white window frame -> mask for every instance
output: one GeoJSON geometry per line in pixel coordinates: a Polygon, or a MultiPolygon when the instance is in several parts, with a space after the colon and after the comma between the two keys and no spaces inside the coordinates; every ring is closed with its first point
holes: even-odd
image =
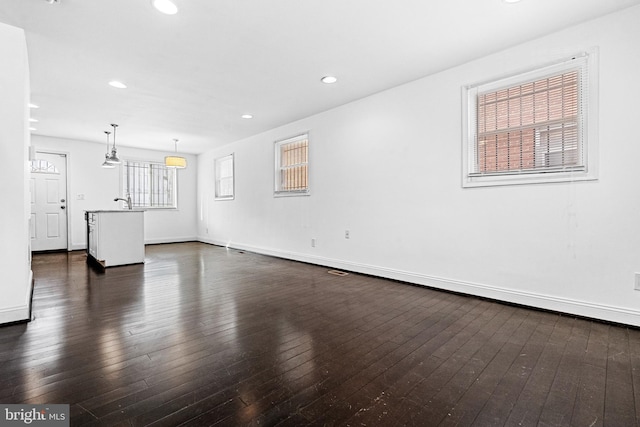
{"type": "MultiPolygon", "coordinates": [[[[121,197],[125,199],[130,195],[132,200],[132,207],[136,209],[154,210],[158,209],[177,209],[178,205],[178,197],[177,168],[166,167],[163,162],[134,159],[123,159],[121,166],[121,185],[122,193],[121,197]],[[130,187],[133,183],[129,174],[127,174],[127,170],[130,164],[136,164],[143,165],[143,167],[153,165],[156,169],[160,169],[166,172],[170,182],[165,191],[170,193],[170,197],[172,197],[171,204],[165,205],[160,205],[152,200],[150,204],[140,204],[134,190],[132,193],[130,187]]],[[[122,208],[127,210],[127,204],[122,201],[122,208]]],[[[149,186],[153,186],[153,180],[149,179],[149,186]]]]}
{"type": "Polygon", "coordinates": [[[235,197],[235,160],[234,155],[232,152],[231,154],[214,159],[215,188],[215,200],[233,200],[235,197]],[[231,182],[230,189],[230,193],[222,193],[222,185],[223,180],[228,180],[231,182]],[[221,175],[224,169],[222,165],[226,162],[230,162],[230,175],[221,175]]]}
{"type": "Polygon", "coordinates": [[[30,172],[33,173],[51,174],[60,175],[60,172],[55,165],[46,160],[38,159],[34,159],[30,161],[30,172]]]}
{"type": "Polygon", "coordinates": [[[556,63],[491,81],[462,87],[463,136],[462,140],[462,187],[477,187],[507,185],[594,180],[598,179],[598,53],[596,48],[556,63]],[[498,172],[488,173],[474,173],[476,168],[474,156],[476,140],[477,98],[480,93],[485,93],[518,85],[570,71],[579,70],[579,104],[578,137],[583,163],[579,168],[498,172]]]}
{"type": "Polygon", "coordinates": [[[304,196],[310,194],[310,163],[311,153],[310,149],[311,145],[308,131],[307,133],[299,134],[293,137],[277,141],[274,144],[275,171],[274,174],[274,196],[304,196]],[[286,189],[282,187],[281,177],[282,173],[285,168],[282,164],[281,151],[282,147],[290,144],[294,144],[306,140],[307,142],[307,161],[293,165],[295,167],[306,166],[306,188],[300,189],[286,189]]]}

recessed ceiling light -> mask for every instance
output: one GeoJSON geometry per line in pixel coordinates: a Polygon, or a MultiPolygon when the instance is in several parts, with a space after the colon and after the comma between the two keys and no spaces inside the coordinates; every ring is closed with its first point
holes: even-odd
{"type": "Polygon", "coordinates": [[[337,78],[335,76],[331,76],[329,75],[321,78],[321,81],[326,84],[332,84],[337,82],[337,78]]]}
{"type": "Polygon", "coordinates": [[[34,108],[35,109],[39,108],[39,106],[35,104],[31,103],[29,105],[30,108],[34,108]]]}
{"type": "Polygon", "coordinates": [[[35,131],[38,129],[34,127],[30,127],[29,130],[31,131],[35,131]]]}
{"type": "Polygon", "coordinates": [[[29,122],[36,123],[34,122],[38,122],[38,119],[33,118],[29,118],[29,122]]]}
{"type": "Polygon", "coordinates": [[[152,0],[152,4],[156,9],[162,13],[169,15],[173,15],[177,13],[178,12],[178,8],[177,7],[172,1],[168,0],[152,0]]]}
{"type": "Polygon", "coordinates": [[[252,119],[253,117],[253,115],[249,114],[243,114],[241,117],[241,118],[246,119],[252,119]]]}
{"type": "Polygon", "coordinates": [[[124,89],[128,87],[123,83],[122,82],[113,80],[109,82],[109,85],[115,88],[124,89]]]}

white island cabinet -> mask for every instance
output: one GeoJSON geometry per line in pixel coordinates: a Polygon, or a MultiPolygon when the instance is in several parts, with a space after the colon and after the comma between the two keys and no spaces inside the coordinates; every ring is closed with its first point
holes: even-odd
{"type": "Polygon", "coordinates": [[[87,250],[88,260],[96,261],[103,267],[109,267],[130,264],[143,263],[145,255],[144,238],[144,211],[125,210],[97,210],[84,212],[87,225],[87,250]]]}

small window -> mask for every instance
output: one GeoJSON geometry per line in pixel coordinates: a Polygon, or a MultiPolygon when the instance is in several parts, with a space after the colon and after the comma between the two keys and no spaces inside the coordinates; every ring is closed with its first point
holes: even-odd
{"type": "Polygon", "coordinates": [[[291,195],[308,194],[309,190],[308,179],[309,144],[308,135],[304,134],[295,137],[280,141],[275,143],[275,191],[276,195],[291,195]]]}
{"type": "Polygon", "coordinates": [[[167,167],[162,163],[128,160],[123,162],[123,197],[131,196],[132,208],[177,208],[177,196],[176,169],[167,167]]]}
{"type": "Polygon", "coordinates": [[[595,87],[594,54],[585,54],[558,64],[493,82],[464,88],[464,100],[467,104],[463,148],[463,186],[497,185],[596,179],[595,147],[596,143],[595,121],[596,99],[592,94],[595,87]]]}
{"type": "Polygon", "coordinates": [[[215,199],[220,200],[227,200],[234,199],[234,155],[231,154],[227,156],[215,159],[214,163],[215,175],[215,199]]]}
{"type": "Polygon", "coordinates": [[[35,159],[30,161],[30,172],[34,173],[55,174],[61,174],[55,165],[46,160],[35,159]]]}

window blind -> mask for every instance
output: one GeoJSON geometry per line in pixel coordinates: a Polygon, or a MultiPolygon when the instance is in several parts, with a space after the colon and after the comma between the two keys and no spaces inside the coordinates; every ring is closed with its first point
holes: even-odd
{"type": "Polygon", "coordinates": [[[304,192],[308,191],[308,154],[309,142],[306,134],[283,141],[277,142],[276,159],[277,170],[276,171],[276,192],[304,192]]]}
{"type": "Polygon", "coordinates": [[[572,169],[583,170],[585,165],[581,143],[581,70],[578,68],[501,88],[484,91],[480,88],[476,100],[476,141],[473,147],[474,165],[470,175],[564,171],[572,169]]]}

